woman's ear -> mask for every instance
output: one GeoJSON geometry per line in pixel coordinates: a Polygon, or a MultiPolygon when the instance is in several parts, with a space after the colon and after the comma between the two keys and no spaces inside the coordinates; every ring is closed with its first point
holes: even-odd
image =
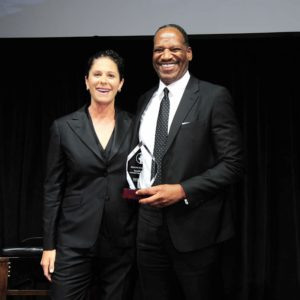
{"type": "Polygon", "coordinates": [[[124,78],[123,78],[120,83],[119,85],[118,92],[121,92],[122,87],[124,83],[124,78]]]}

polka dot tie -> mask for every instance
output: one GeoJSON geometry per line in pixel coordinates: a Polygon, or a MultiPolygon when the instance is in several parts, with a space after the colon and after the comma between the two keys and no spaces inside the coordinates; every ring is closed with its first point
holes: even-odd
{"type": "Polygon", "coordinates": [[[151,179],[156,175],[153,185],[161,184],[161,164],[166,148],[167,141],[168,137],[168,121],[169,117],[170,103],[168,95],[169,91],[167,88],[164,88],[164,96],[161,102],[157,121],[155,137],[155,141],[153,154],[155,159],[155,163],[152,163],[151,172],[151,179]]]}

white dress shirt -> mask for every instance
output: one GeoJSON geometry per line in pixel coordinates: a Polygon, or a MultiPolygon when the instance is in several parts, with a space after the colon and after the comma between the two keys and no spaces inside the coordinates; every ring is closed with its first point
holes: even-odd
{"type": "MultiPolygon", "coordinates": [[[[139,141],[143,143],[149,150],[151,154],[153,154],[155,137],[156,125],[161,101],[164,95],[163,91],[166,86],[169,91],[170,108],[168,126],[168,133],[180,102],[186,87],[190,78],[189,72],[187,71],[182,78],[171,84],[167,86],[161,81],[159,82],[159,86],[157,90],[153,95],[142,115],[141,120],[139,134],[139,141]]],[[[152,162],[151,157],[143,147],[142,150],[142,155],[143,169],[140,175],[139,182],[139,188],[151,187],[152,183],[150,178],[151,176],[151,166],[152,162]]]]}

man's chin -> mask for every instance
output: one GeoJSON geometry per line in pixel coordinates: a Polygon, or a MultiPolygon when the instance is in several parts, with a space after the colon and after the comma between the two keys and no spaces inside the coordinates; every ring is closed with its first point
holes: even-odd
{"type": "Polygon", "coordinates": [[[171,74],[164,74],[160,73],[158,74],[162,82],[166,84],[166,85],[169,84],[170,84],[176,80],[176,76],[175,76],[171,74]]]}

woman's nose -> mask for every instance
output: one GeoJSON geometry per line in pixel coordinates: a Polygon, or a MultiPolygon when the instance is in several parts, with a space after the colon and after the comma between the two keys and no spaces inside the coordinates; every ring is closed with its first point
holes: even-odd
{"type": "Polygon", "coordinates": [[[103,83],[107,83],[107,79],[106,76],[101,76],[100,78],[100,82],[103,83]]]}

